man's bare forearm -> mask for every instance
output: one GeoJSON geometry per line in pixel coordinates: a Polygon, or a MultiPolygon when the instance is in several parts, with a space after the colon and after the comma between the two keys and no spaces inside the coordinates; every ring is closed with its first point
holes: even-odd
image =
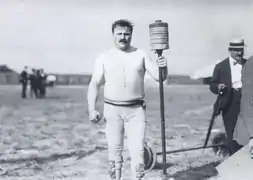
{"type": "Polygon", "coordinates": [[[97,83],[91,82],[89,85],[87,95],[88,105],[88,109],[90,113],[91,111],[96,109],[96,104],[98,97],[99,89],[99,85],[95,84],[97,83]]]}

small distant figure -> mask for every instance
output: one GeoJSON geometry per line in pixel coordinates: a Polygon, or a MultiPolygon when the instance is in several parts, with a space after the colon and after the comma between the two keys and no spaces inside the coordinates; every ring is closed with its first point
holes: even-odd
{"type": "Polygon", "coordinates": [[[32,99],[34,94],[37,99],[38,95],[38,82],[36,76],[36,68],[35,70],[33,67],[32,72],[30,75],[30,79],[29,77],[30,83],[30,96],[32,99]]]}
{"type": "Polygon", "coordinates": [[[40,99],[41,93],[41,86],[42,82],[40,81],[42,81],[41,77],[40,70],[37,69],[36,71],[36,75],[35,78],[36,76],[37,90],[38,96],[40,99]]]}
{"type": "Polygon", "coordinates": [[[28,74],[27,70],[28,72],[28,68],[29,67],[25,66],[23,71],[22,71],[20,75],[20,79],[19,80],[22,85],[22,89],[21,96],[22,98],[26,98],[26,93],[28,81],[29,76],[28,78],[28,74]]]}
{"type": "Polygon", "coordinates": [[[40,93],[40,97],[44,98],[46,94],[46,80],[47,78],[45,72],[44,74],[44,70],[42,67],[40,70],[41,85],[40,93]]]}

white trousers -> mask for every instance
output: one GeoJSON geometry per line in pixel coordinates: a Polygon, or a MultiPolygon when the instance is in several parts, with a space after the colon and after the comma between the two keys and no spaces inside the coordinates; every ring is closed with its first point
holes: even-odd
{"type": "Polygon", "coordinates": [[[140,166],[144,167],[144,144],[145,140],[146,120],[146,111],[144,107],[140,105],[132,106],[116,106],[105,103],[104,106],[104,117],[106,121],[106,134],[108,145],[108,157],[109,161],[114,161],[116,169],[122,168],[123,158],[122,153],[124,145],[124,136],[126,132],[128,148],[131,160],[131,168],[133,179],[140,179],[136,177],[140,170],[141,171],[144,173],[140,168],[140,166]]]}

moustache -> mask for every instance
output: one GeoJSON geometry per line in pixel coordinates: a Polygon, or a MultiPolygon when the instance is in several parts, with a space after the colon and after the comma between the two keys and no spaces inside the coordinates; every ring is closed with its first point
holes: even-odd
{"type": "Polygon", "coordinates": [[[238,54],[235,56],[240,57],[244,56],[242,55],[244,54],[238,54]]]}
{"type": "Polygon", "coordinates": [[[118,42],[122,43],[120,42],[127,43],[127,40],[123,39],[118,42]]]}

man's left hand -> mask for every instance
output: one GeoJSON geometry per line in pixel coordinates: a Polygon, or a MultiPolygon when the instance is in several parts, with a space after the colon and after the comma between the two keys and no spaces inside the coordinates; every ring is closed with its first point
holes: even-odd
{"type": "Polygon", "coordinates": [[[167,65],[167,59],[165,57],[161,56],[159,58],[158,56],[157,63],[158,67],[166,67],[167,65]]]}

